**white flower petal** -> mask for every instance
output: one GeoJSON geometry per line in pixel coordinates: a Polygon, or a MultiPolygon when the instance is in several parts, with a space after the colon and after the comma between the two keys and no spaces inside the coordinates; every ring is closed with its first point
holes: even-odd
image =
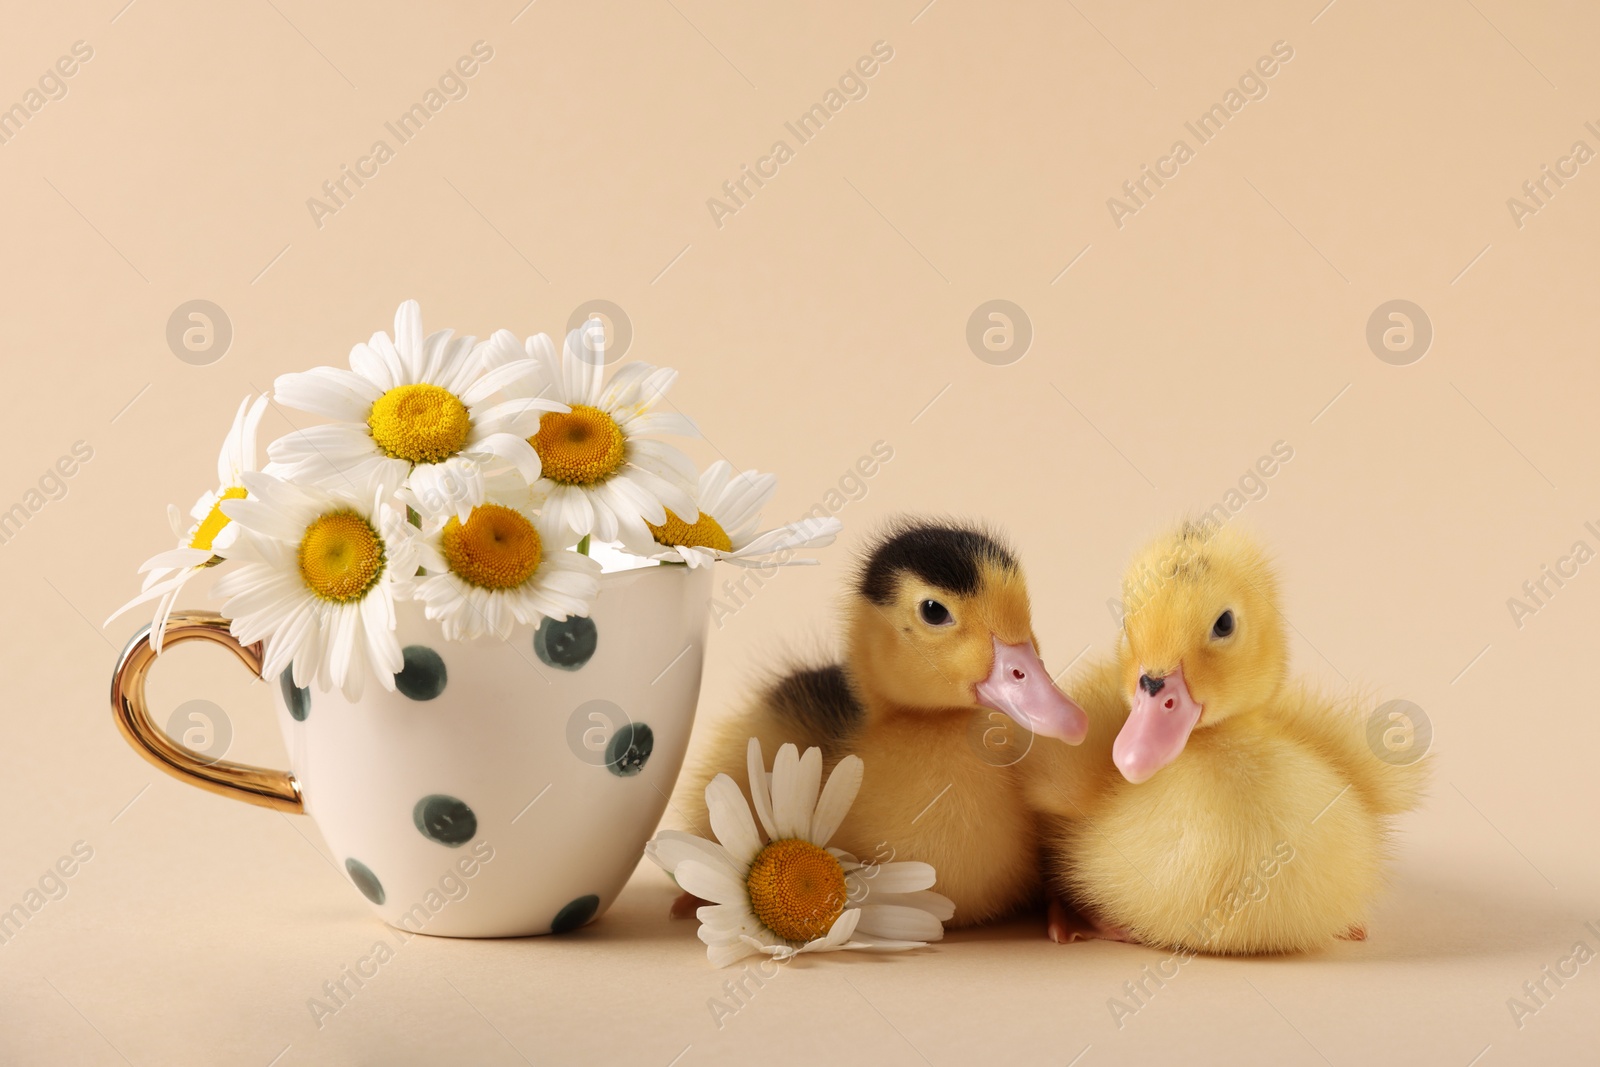
{"type": "Polygon", "coordinates": [[[527,358],[517,337],[508,330],[499,329],[477,345],[471,360],[465,362],[461,368],[456,381],[444,385],[459,396],[470,386],[470,380],[463,378],[460,374],[468,374],[472,376],[490,371],[511,362],[527,358]]]}
{"type": "Polygon", "coordinates": [[[383,592],[375,590],[360,601],[362,635],[366,650],[366,662],[372,666],[379,681],[386,689],[393,690],[393,675],[404,669],[404,656],[394,631],[395,622],[391,601],[383,592]]]}
{"type": "Polygon", "coordinates": [[[616,494],[616,483],[618,479],[614,477],[608,483],[602,483],[586,492],[573,490],[591,510],[591,523],[586,530],[599,540],[610,541],[619,539],[622,515],[632,515],[632,508],[616,494]]]}
{"type": "Polygon", "coordinates": [[[861,918],[857,929],[862,935],[901,940],[934,941],[942,939],[944,931],[942,923],[929,912],[916,908],[897,905],[884,905],[867,903],[860,906],[861,918]]]}
{"type": "Polygon", "coordinates": [[[595,525],[594,508],[587,494],[573,487],[551,483],[553,488],[546,501],[546,507],[551,510],[553,520],[580,534],[589,532],[595,525]]]}
{"type": "Polygon", "coordinates": [[[777,476],[744,471],[726,487],[725,491],[715,498],[709,497],[702,491],[699,502],[703,510],[710,511],[729,534],[735,545],[745,542],[759,520],[760,512],[776,490],[777,476]]]}
{"type": "Polygon", "coordinates": [[[621,427],[628,435],[669,435],[695,437],[701,436],[698,426],[685,415],[675,412],[657,412],[653,411],[633,416],[619,421],[621,427]]]}
{"type": "Polygon", "coordinates": [[[719,459],[708,466],[700,474],[697,487],[697,501],[708,510],[721,502],[724,489],[734,473],[731,463],[724,459],[719,459]]]}
{"type": "MultiPolygon", "coordinates": [[[[596,502],[604,504],[607,510],[619,519],[625,515],[631,519],[661,525],[667,521],[665,511],[655,494],[641,484],[649,475],[642,471],[625,469],[612,476],[609,480],[593,488],[592,495],[596,502]]],[[[637,527],[633,532],[635,537],[649,537],[647,532],[641,534],[642,523],[634,522],[637,527]]]]}
{"type": "MultiPolygon", "coordinates": [[[[817,844],[826,845],[842,823],[857,795],[863,778],[864,763],[860,758],[852,754],[841,759],[830,774],[827,783],[815,805],[811,820],[808,839],[817,844]]],[[[820,750],[816,750],[820,764],[820,750]]]]}
{"type": "Polygon", "coordinates": [[[349,355],[349,363],[352,370],[372,384],[380,393],[385,393],[403,384],[403,370],[397,363],[365,343],[354,345],[349,355]]]}
{"type": "Polygon", "coordinates": [[[546,400],[536,397],[523,397],[502,402],[491,407],[474,408],[472,412],[473,429],[469,441],[480,439],[490,433],[507,432],[526,438],[531,437],[537,432],[541,417],[547,413],[571,410],[565,405],[553,400],[546,400]]]}
{"type": "Polygon", "coordinates": [[[453,515],[465,522],[475,506],[484,502],[484,488],[477,464],[469,460],[451,459],[441,463],[416,465],[407,478],[408,497],[425,518],[453,515]]]}
{"type": "MultiPolygon", "coordinates": [[[[824,951],[840,948],[856,933],[861,916],[858,908],[848,908],[836,919],[829,931],[815,950],[824,951]]],[[[812,946],[818,943],[812,942],[812,946]]]]}
{"type": "Polygon", "coordinates": [[[696,487],[697,479],[694,465],[687,455],[674,446],[651,438],[631,438],[629,442],[628,461],[640,468],[655,474],[692,498],[696,487]]]}
{"type": "Polygon", "coordinates": [[[281,507],[276,507],[260,499],[248,497],[225,500],[219,508],[230,520],[255,533],[282,541],[298,543],[305,531],[304,523],[281,507]]]}
{"type": "Polygon", "coordinates": [[[107,625],[133,607],[155,600],[159,600],[181,589],[194,575],[194,571],[186,570],[151,585],[134,598],[121,606],[108,616],[103,625],[107,625]]]}
{"type": "Polygon", "coordinates": [[[747,772],[754,811],[769,840],[775,840],[778,836],[772,812],[771,793],[759,739],[752,736],[747,746],[747,772]]]}
{"type": "Polygon", "coordinates": [[[870,902],[875,904],[896,905],[914,908],[927,912],[942,922],[947,922],[954,916],[954,903],[948,897],[930,890],[906,893],[881,893],[873,889],[870,902]]]}
{"type": "Polygon", "coordinates": [[[424,341],[420,307],[416,300],[406,300],[397,309],[394,321],[394,346],[404,361],[408,372],[408,382],[418,382],[423,380],[421,373],[423,367],[424,341]]]}
{"type": "Polygon", "coordinates": [[[684,521],[691,523],[699,518],[699,510],[691,492],[682,487],[638,466],[631,466],[613,476],[608,484],[613,486],[625,482],[634,487],[634,492],[649,502],[650,510],[636,509],[637,513],[653,522],[652,512],[663,507],[671,511],[684,521]]]}
{"type": "Polygon", "coordinates": [[[745,870],[762,846],[761,839],[743,795],[732,778],[725,774],[717,774],[706,787],[705,798],[712,829],[734,863],[745,870]]]}
{"type": "Polygon", "coordinates": [[[328,367],[318,367],[308,371],[281,375],[274,381],[274,397],[279,404],[298,410],[345,421],[360,421],[366,418],[371,406],[383,393],[382,389],[357,373],[328,367]]]}
{"type": "Polygon", "coordinates": [[[707,957],[714,966],[721,968],[757,953],[758,949],[745,940],[741,939],[736,941],[718,945],[711,945],[707,947],[707,957]]]}
{"type": "Polygon", "coordinates": [[[726,849],[716,843],[686,832],[671,830],[660,830],[646,848],[646,855],[670,874],[685,859],[695,859],[714,868],[721,868],[731,877],[742,877],[743,873],[735,865],[726,849]]]}
{"type": "MultiPolygon", "coordinates": [[[[495,393],[515,384],[535,383],[539,381],[541,370],[539,362],[530,358],[510,360],[485,370],[459,397],[466,404],[473,406],[480,404],[495,393]]],[[[542,403],[555,404],[553,400],[542,403]]]]}
{"type": "Polygon", "coordinates": [[[782,961],[791,958],[800,950],[794,944],[782,938],[763,926],[759,926],[754,933],[741,934],[741,938],[753,947],[756,951],[767,954],[782,961]]]}
{"type": "Polygon", "coordinates": [[[597,406],[601,393],[601,382],[604,366],[604,327],[599,321],[591,320],[567,334],[561,360],[561,366],[566,395],[563,399],[568,403],[597,406]]]}
{"type": "Polygon", "coordinates": [[[375,373],[370,381],[384,390],[411,383],[411,376],[405,361],[395,347],[393,340],[381,331],[376,331],[367,342],[353,346],[350,358],[352,369],[357,369],[357,353],[364,354],[364,360],[375,360],[382,368],[381,376],[375,373]],[[385,386],[383,382],[392,383],[385,386]]]}
{"type": "Polygon", "coordinates": [[[487,456],[492,456],[513,466],[527,482],[537,481],[541,474],[541,462],[537,453],[525,437],[510,433],[495,433],[486,436],[475,445],[474,452],[487,456]]]}
{"type": "Polygon", "coordinates": [[[167,570],[194,567],[205,563],[214,555],[211,551],[193,548],[177,548],[158,553],[139,566],[138,573],[144,573],[159,569],[167,570]]]}
{"type": "Polygon", "coordinates": [[[696,915],[702,925],[697,932],[699,939],[708,944],[722,943],[739,939],[742,935],[758,935],[762,928],[747,903],[704,905],[696,909],[696,915]]]}
{"type": "Polygon", "coordinates": [[[856,874],[871,888],[874,903],[879,903],[878,894],[907,894],[930,889],[936,881],[936,872],[930,864],[918,861],[898,861],[882,864],[868,865],[856,874]]]}
{"type": "Polygon", "coordinates": [[[595,406],[621,419],[631,416],[630,408],[638,401],[638,385],[655,370],[651,365],[636,361],[621,366],[612,375],[595,406]]]}
{"type": "Polygon", "coordinates": [[[852,941],[842,947],[847,950],[866,951],[903,951],[926,947],[928,942],[912,940],[899,940],[864,936],[858,931],[852,941]]]}
{"type": "Polygon", "coordinates": [[[830,518],[821,522],[809,521],[796,522],[762,533],[736,549],[735,554],[741,557],[751,557],[788,550],[826,546],[832,544],[843,525],[838,520],[830,518]]]}
{"type": "Polygon", "coordinates": [[[821,785],[822,754],[820,748],[810,747],[802,754],[798,767],[798,782],[799,790],[797,797],[799,811],[803,813],[800,824],[802,836],[809,834],[811,824],[818,802],[821,785]]]}
{"type": "MultiPolygon", "coordinates": [[[[581,398],[575,399],[567,395],[560,357],[551,338],[546,334],[541,333],[525,339],[524,349],[528,357],[539,363],[543,389],[538,391],[567,404],[587,402],[581,398]]],[[[523,383],[519,391],[532,389],[532,383],[523,383]]]]}
{"type": "Polygon", "coordinates": [[[771,783],[773,818],[778,838],[804,838],[809,832],[820,782],[820,751],[813,749],[807,752],[817,752],[817,757],[809,766],[800,758],[797,748],[792,743],[781,746],[774,762],[771,783]],[[812,775],[807,781],[807,770],[812,775]]]}
{"type": "Polygon", "coordinates": [[[646,364],[635,364],[641,369],[637,376],[628,378],[623,387],[615,391],[608,406],[606,400],[601,400],[601,406],[618,418],[636,417],[645,413],[663,399],[677,379],[677,372],[670,368],[653,367],[646,364]]]}
{"type": "Polygon", "coordinates": [[[681,888],[703,899],[722,904],[731,904],[748,899],[746,887],[742,881],[723,870],[695,858],[682,860],[674,872],[674,876],[681,888]]]}

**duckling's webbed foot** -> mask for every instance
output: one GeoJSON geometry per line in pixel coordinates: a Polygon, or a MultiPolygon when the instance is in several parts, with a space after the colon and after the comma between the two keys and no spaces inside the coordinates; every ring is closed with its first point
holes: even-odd
{"type": "Polygon", "coordinates": [[[1365,941],[1368,937],[1366,926],[1357,924],[1352,926],[1344,933],[1340,935],[1338,939],[1352,941],[1365,941]]]}
{"type": "Polygon", "coordinates": [[[1068,944],[1081,941],[1100,940],[1132,942],[1131,936],[1124,930],[1102,923],[1070,907],[1058,898],[1053,897],[1048,905],[1046,934],[1056,944],[1068,944]]]}
{"type": "Polygon", "coordinates": [[[669,913],[671,919],[685,919],[694,918],[698,909],[711,903],[688,892],[683,892],[673,901],[669,913]]]}

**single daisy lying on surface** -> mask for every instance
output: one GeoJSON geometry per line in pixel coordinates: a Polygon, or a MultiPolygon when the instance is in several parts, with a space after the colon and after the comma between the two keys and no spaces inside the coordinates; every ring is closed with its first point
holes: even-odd
{"type": "Polygon", "coordinates": [[[232,635],[243,644],[263,642],[263,675],[290,670],[295,685],[341,690],[354,701],[371,679],[390,690],[405,661],[396,637],[396,603],[414,600],[447,640],[510,639],[516,627],[587,615],[600,591],[601,563],[587,555],[591,542],[605,546],[608,569],[730,563],[748,566],[815,562],[791,558],[795,549],[831,544],[840,526],[834,518],[806,519],[758,534],[759,512],[775,490],[775,477],[717,462],[699,476],[688,456],[656,435],[699,436],[694,423],[681,413],[658,410],[677,373],[640,362],[625,362],[607,377],[604,325],[593,319],[567,334],[560,352],[544,333],[525,340],[499,329],[481,343],[447,329],[424,335],[420,307],[408,300],[396,310],[392,337],[380,331],[351,349],[347,367],[321,367],[277,377],[272,401],[332,421],[299,427],[267,446],[268,465],[257,469],[257,430],[270,398],[241,403],[218,459],[216,489],[202,496],[185,524],[176,508],[168,509],[178,545],[145,561],[142,593],[118,611],[155,601],[150,644],[159,653],[176,599],[195,576],[215,568],[232,635]]]}
{"type": "Polygon", "coordinates": [[[802,565],[818,563],[817,559],[793,558],[794,549],[831,545],[843,525],[835,517],[803,519],[757,534],[760,512],[777,488],[777,476],[753,471],[735,473],[726,459],[712,463],[700,476],[696,498],[700,517],[687,523],[669,508],[665,523],[648,523],[652,544],[641,542],[633,547],[639,554],[670,562],[681,562],[693,567],[724,561],[743,566],[802,565]]]}
{"type": "Polygon", "coordinates": [[[783,960],[802,953],[849,949],[888,951],[916,948],[943,938],[943,923],[955,913],[951,900],[931,890],[937,874],[927,863],[902,861],[867,865],[845,851],[826,847],[855,800],[864,773],[861,758],[851,755],[841,760],[821,786],[822,750],[810,747],[802,757],[792,743],[781,746],[769,778],[757,738],[750,739],[747,758],[755,818],[734,780],[721,773],[707,785],[706,798],[716,843],[679,831],[663,830],[646,846],[646,855],[674,877],[681,888],[713,903],[698,910],[699,934],[711,963],[721,967],[758,952],[783,960]]]}

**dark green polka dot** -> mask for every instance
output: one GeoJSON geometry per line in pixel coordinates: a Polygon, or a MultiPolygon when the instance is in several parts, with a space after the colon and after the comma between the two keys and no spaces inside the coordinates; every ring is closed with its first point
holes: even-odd
{"type": "Polygon", "coordinates": [[[537,655],[546,665],[574,672],[583,667],[593,656],[597,647],[597,628],[591,618],[580,616],[571,616],[563,621],[544,618],[534,636],[534,647],[537,655]]]}
{"type": "Polygon", "coordinates": [[[423,835],[434,841],[452,847],[458,847],[473,839],[477,828],[477,819],[471,808],[461,800],[447,795],[436,794],[423,797],[415,806],[413,813],[414,824],[423,835]]]}
{"type": "Polygon", "coordinates": [[[606,765],[613,773],[624,777],[639,774],[653,751],[653,732],[649,726],[643,723],[628,722],[617,729],[606,748],[606,765]]]}
{"type": "Polygon", "coordinates": [[[353,858],[347,858],[344,865],[353,883],[366,898],[376,905],[383,905],[386,897],[382,884],[372,871],[364,864],[353,858]]]}
{"type": "Polygon", "coordinates": [[[435,699],[444,690],[447,680],[447,671],[442,657],[432,649],[421,645],[410,645],[403,649],[404,667],[395,677],[396,688],[404,695],[414,700],[423,701],[435,699]]]}
{"type": "Polygon", "coordinates": [[[300,687],[293,684],[292,667],[285,669],[280,676],[280,686],[283,699],[290,714],[297,721],[305,721],[308,715],[310,706],[310,692],[308,687],[300,687]]]}
{"type": "Polygon", "coordinates": [[[598,910],[599,896],[590,894],[578,898],[563,907],[552,921],[551,932],[557,934],[565,933],[577,929],[592,920],[598,910]]]}

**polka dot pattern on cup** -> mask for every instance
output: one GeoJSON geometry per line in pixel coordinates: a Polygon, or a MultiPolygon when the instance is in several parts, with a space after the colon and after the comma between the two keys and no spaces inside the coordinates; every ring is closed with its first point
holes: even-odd
{"type": "Polygon", "coordinates": [[[606,756],[606,765],[609,770],[620,777],[627,777],[639,774],[653,752],[653,732],[647,724],[640,722],[627,722],[618,727],[607,745],[606,756]]]}
{"type": "Polygon", "coordinates": [[[361,893],[372,903],[380,906],[385,903],[386,895],[380,880],[366,865],[353,858],[346,858],[345,868],[349,877],[361,893]]]}
{"type": "Polygon", "coordinates": [[[310,687],[296,686],[293,681],[292,667],[284,669],[279,678],[282,696],[286,706],[293,719],[302,722],[306,720],[310,709],[310,687]]]}
{"type": "Polygon", "coordinates": [[[570,616],[565,620],[543,619],[534,635],[534,648],[539,659],[548,666],[568,671],[577,671],[587,664],[597,650],[598,638],[597,628],[592,619],[582,616],[570,616]]]}
{"type": "Polygon", "coordinates": [[[404,667],[395,677],[395,686],[404,695],[413,700],[426,701],[436,698],[444,691],[447,683],[447,672],[442,655],[424,645],[409,645],[403,651],[404,667]]]}
{"type": "Polygon", "coordinates": [[[477,830],[477,816],[466,803],[452,796],[441,794],[434,794],[422,797],[413,808],[413,821],[418,831],[431,840],[450,847],[459,847],[473,839],[477,830]]]}
{"type": "Polygon", "coordinates": [[[550,930],[554,934],[562,934],[577,929],[592,920],[598,911],[599,897],[593,894],[588,894],[571,901],[560,910],[552,921],[550,930]]]}

